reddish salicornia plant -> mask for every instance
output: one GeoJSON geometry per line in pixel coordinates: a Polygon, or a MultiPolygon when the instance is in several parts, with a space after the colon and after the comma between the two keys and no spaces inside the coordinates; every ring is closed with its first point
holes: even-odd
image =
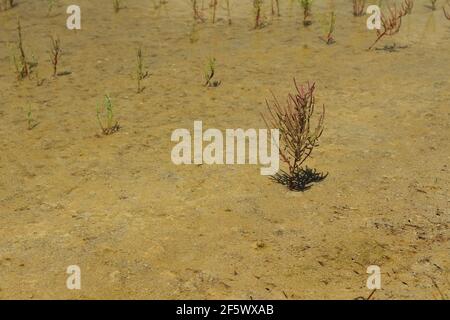
{"type": "Polygon", "coordinates": [[[280,104],[274,94],[273,96],[274,100],[270,103],[266,101],[269,113],[267,117],[263,116],[265,122],[268,127],[280,129],[280,158],[288,167],[288,172],[284,172],[274,177],[275,180],[286,185],[293,190],[300,190],[305,189],[307,183],[321,180],[326,177],[307,168],[302,167],[306,160],[310,157],[320,138],[324,129],[325,107],[323,105],[321,114],[315,115],[315,107],[316,103],[315,92],[316,87],[315,83],[298,86],[294,78],[295,87],[297,92],[294,94],[289,94],[287,102],[285,105],[280,104]],[[315,125],[313,123],[315,116],[317,119],[315,125]]]}
{"type": "Polygon", "coordinates": [[[353,15],[356,16],[362,16],[365,14],[364,10],[365,8],[366,0],[353,0],[353,15]]]}
{"type": "Polygon", "coordinates": [[[382,28],[379,30],[377,30],[377,37],[373,44],[369,48],[370,51],[378,42],[381,39],[385,36],[390,36],[394,35],[400,31],[401,26],[402,22],[402,18],[407,15],[410,9],[408,0],[405,0],[400,9],[396,6],[389,8],[389,11],[387,15],[383,13],[381,16],[381,24],[382,28]]]}

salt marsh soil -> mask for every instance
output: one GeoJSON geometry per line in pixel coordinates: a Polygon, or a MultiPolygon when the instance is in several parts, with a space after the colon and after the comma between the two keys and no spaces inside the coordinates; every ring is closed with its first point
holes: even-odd
{"type": "Polygon", "coordinates": [[[272,18],[267,3],[263,9],[269,25],[254,31],[251,1],[231,1],[232,25],[228,25],[226,11],[221,3],[213,26],[210,9],[204,9],[208,22],[194,25],[188,1],[172,0],[157,10],[149,0],[122,1],[124,7],[115,15],[110,1],[77,0],[82,9],[82,31],[66,30],[66,8],[74,1],[59,1],[48,17],[46,0],[18,0],[16,7],[0,14],[0,299],[126,299],[351,299],[368,296],[366,267],[373,264],[382,267],[382,289],[375,293],[373,299],[441,299],[450,297],[450,201],[449,197],[450,163],[449,140],[450,132],[450,24],[441,10],[433,11],[417,0],[412,14],[404,19],[400,33],[377,44],[378,49],[387,45],[408,46],[393,53],[385,50],[366,51],[376,36],[366,28],[366,17],[353,17],[350,1],[315,1],[313,23],[308,29],[301,24],[301,11],[296,2],[281,0],[281,17],[272,18]],[[192,129],[194,120],[202,120],[205,128],[265,128],[260,112],[264,112],[271,90],[282,100],[293,90],[292,77],[300,82],[317,81],[317,102],[327,107],[326,127],[321,143],[308,164],[330,176],[304,193],[293,192],[261,175],[257,166],[175,166],[171,161],[171,132],[178,128],[192,129]],[[36,70],[44,83],[38,87],[35,80],[16,81],[8,47],[17,40],[16,17],[21,16],[25,52],[40,62],[36,70]],[[110,136],[101,136],[96,117],[96,107],[109,92],[122,130],[110,136]],[[72,73],[52,79],[49,35],[59,35],[63,50],[59,70],[72,73]],[[145,65],[151,76],[143,82],[146,90],[136,95],[135,60],[137,47],[142,46],[145,65]],[[335,44],[328,47],[319,37],[325,33],[321,23],[332,9],[337,13],[335,44]],[[209,57],[217,58],[217,79],[223,82],[218,88],[203,88],[203,69],[209,57]],[[66,267],[77,264],[82,270],[82,290],[66,289],[66,267]],[[33,130],[27,130],[28,107],[38,124],[33,130]]]}

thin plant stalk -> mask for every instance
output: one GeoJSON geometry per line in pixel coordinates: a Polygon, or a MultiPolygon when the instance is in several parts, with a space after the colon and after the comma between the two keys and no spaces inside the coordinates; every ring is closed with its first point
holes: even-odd
{"type": "Polygon", "coordinates": [[[51,60],[53,68],[53,77],[56,77],[57,75],[57,68],[59,61],[60,56],[62,51],[61,49],[60,42],[59,38],[57,38],[51,37],[51,60]]]}

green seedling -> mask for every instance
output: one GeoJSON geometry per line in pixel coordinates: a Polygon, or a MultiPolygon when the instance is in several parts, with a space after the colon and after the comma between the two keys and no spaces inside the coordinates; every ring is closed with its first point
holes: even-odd
{"type": "Polygon", "coordinates": [[[100,127],[104,135],[110,135],[116,132],[120,129],[119,122],[114,119],[113,106],[112,102],[109,96],[105,95],[104,103],[103,104],[103,108],[97,107],[97,119],[100,127]]]}
{"type": "Polygon", "coordinates": [[[436,9],[436,4],[437,0],[430,0],[431,4],[431,8],[434,12],[436,9]]]}
{"type": "Polygon", "coordinates": [[[206,67],[205,74],[204,73],[205,82],[204,86],[209,87],[218,87],[221,83],[221,81],[215,80],[213,80],[213,79],[215,75],[215,71],[216,59],[214,58],[210,58],[206,67]]]}
{"type": "Polygon", "coordinates": [[[50,16],[51,12],[56,4],[57,4],[57,0],[47,0],[47,16],[50,16]]]}
{"type": "Polygon", "coordinates": [[[212,23],[215,24],[216,18],[216,12],[218,1],[219,0],[212,0],[212,6],[213,10],[212,23]]]}
{"type": "Polygon", "coordinates": [[[117,13],[119,12],[122,7],[121,6],[121,0],[113,0],[113,4],[114,12],[117,13]]]}
{"type": "Polygon", "coordinates": [[[231,10],[229,0],[226,0],[226,4],[228,19],[228,24],[231,25],[232,23],[231,14],[231,10]]]}
{"type": "Polygon", "coordinates": [[[18,40],[18,44],[19,56],[17,60],[15,56],[14,57],[14,61],[19,81],[20,80],[30,75],[30,67],[26,57],[25,52],[23,48],[23,42],[21,25],[19,17],[17,21],[18,40]]]}
{"type": "Polygon", "coordinates": [[[334,12],[332,12],[331,11],[329,20],[327,20],[326,25],[326,31],[327,33],[325,37],[321,37],[322,40],[326,42],[327,45],[330,45],[335,43],[336,42],[333,36],[333,35],[335,28],[336,16],[334,12]]]}
{"type": "Polygon", "coordinates": [[[140,48],[138,48],[137,53],[137,84],[138,88],[137,89],[137,93],[141,93],[145,88],[141,87],[141,82],[149,76],[149,72],[148,71],[144,71],[143,58],[142,53],[142,49],[140,48]]]}
{"type": "Polygon", "coordinates": [[[33,117],[31,107],[28,108],[27,117],[27,126],[28,130],[31,130],[35,128],[38,124],[38,123],[33,117]]]}
{"type": "Polygon", "coordinates": [[[308,26],[312,24],[312,22],[310,19],[312,8],[312,4],[313,0],[299,0],[299,2],[303,10],[303,22],[304,26],[308,26]]]}

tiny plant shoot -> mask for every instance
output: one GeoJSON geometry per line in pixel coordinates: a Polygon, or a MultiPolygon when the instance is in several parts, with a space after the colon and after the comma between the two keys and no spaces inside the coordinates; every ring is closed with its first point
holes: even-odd
{"type": "Polygon", "coordinates": [[[226,0],[227,13],[228,17],[228,24],[230,25],[232,24],[231,13],[231,9],[229,0],[226,0]]]}
{"type": "Polygon", "coordinates": [[[118,13],[122,7],[121,6],[121,0],[113,0],[113,8],[115,13],[118,13]]]}
{"type": "Polygon", "coordinates": [[[262,22],[262,6],[263,0],[253,0],[253,4],[255,13],[255,29],[258,29],[263,27],[264,25],[262,22]]]}
{"type": "Polygon", "coordinates": [[[57,74],[57,69],[60,56],[62,51],[60,46],[60,42],[59,38],[57,38],[51,37],[51,61],[53,68],[53,77],[55,77],[59,74],[57,74]]]}
{"type": "Polygon", "coordinates": [[[30,75],[31,71],[30,70],[30,65],[27,59],[23,46],[22,30],[20,20],[18,17],[17,24],[18,40],[17,46],[18,46],[19,57],[16,57],[15,53],[13,56],[13,60],[15,67],[18,79],[21,80],[30,75]]]}
{"type": "Polygon", "coordinates": [[[216,12],[217,8],[218,0],[212,0],[212,6],[213,10],[212,23],[215,24],[216,18],[216,12]]]}
{"type": "Polygon", "coordinates": [[[312,9],[312,4],[313,0],[298,0],[303,10],[303,22],[304,26],[308,26],[312,24],[312,22],[310,18],[312,9]]]}
{"type": "Polygon", "coordinates": [[[104,135],[110,135],[116,132],[120,129],[119,122],[114,119],[113,106],[112,102],[109,96],[105,95],[103,106],[103,108],[97,107],[97,119],[100,127],[104,135]]]}
{"type": "Polygon", "coordinates": [[[30,130],[34,129],[38,124],[38,123],[33,117],[31,107],[30,105],[27,112],[27,129],[30,130]]]}
{"type": "Polygon", "coordinates": [[[221,81],[215,80],[213,80],[213,79],[215,75],[215,71],[216,59],[214,58],[210,58],[207,64],[204,75],[205,82],[204,86],[209,87],[218,87],[221,83],[221,81]]]}
{"type": "Polygon", "coordinates": [[[437,0],[430,0],[431,4],[430,8],[434,11],[436,10],[436,4],[437,0]]]}
{"type": "Polygon", "coordinates": [[[144,71],[143,59],[142,50],[141,48],[138,48],[137,53],[137,93],[141,93],[145,88],[144,89],[141,85],[142,80],[146,79],[149,75],[148,71],[144,71]]]}
{"type": "Polygon", "coordinates": [[[333,36],[333,35],[335,28],[336,16],[334,12],[332,12],[331,11],[329,20],[328,20],[326,25],[327,31],[325,38],[322,38],[326,43],[328,45],[334,44],[336,42],[333,36]]]}
{"type": "Polygon", "coordinates": [[[47,16],[50,16],[51,12],[57,1],[58,0],[47,0],[47,16]]]}

